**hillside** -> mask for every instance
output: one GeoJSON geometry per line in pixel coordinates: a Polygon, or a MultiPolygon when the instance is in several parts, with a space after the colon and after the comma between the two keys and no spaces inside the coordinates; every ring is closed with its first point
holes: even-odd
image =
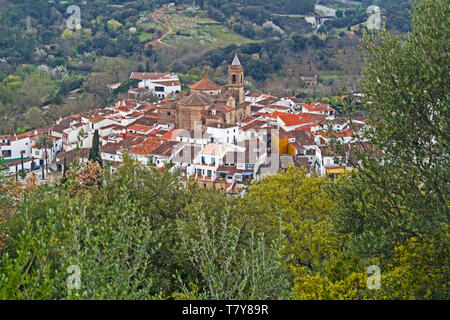
{"type": "MultiPolygon", "coordinates": [[[[362,64],[361,56],[356,49],[368,18],[367,10],[369,3],[365,1],[327,0],[263,1],[250,0],[198,1],[194,6],[191,1],[176,1],[173,7],[170,0],[150,1],[129,1],[113,0],[91,1],[72,1],[79,9],[81,18],[77,28],[76,11],[70,11],[66,1],[28,0],[17,2],[2,0],[0,4],[1,19],[0,24],[0,133],[23,132],[27,129],[50,122],[59,117],[107,104],[112,98],[106,84],[127,80],[131,71],[177,72],[185,86],[199,79],[205,69],[216,82],[223,84],[226,80],[226,67],[236,52],[240,55],[246,69],[246,88],[256,91],[264,91],[279,95],[296,95],[303,98],[333,96],[342,86],[354,91],[362,64]],[[313,90],[305,87],[301,77],[318,75],[319,85],[313,90]],[[329,12],[336,16],[321,20],[313,27],[311,18],[329,12]],[[40,78],[38,88],[31,85],[40,78]],[[76,96],[70,93],[78,88],[76,96]]],[[[381,5],[381,17],[388,29],[395,33],[409,31],[407,4],[402,0],[394,2],[380,0],[373,3],[381,5]]]]}

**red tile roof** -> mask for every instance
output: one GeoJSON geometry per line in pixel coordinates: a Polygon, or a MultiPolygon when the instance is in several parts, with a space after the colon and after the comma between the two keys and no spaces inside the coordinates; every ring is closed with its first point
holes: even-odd
{"type": "Polygon", "coordinates": [[[336,111],[328,104],[321,103],[317,102],[314,102],[316,103],[303,104],[302,106],[308,110],[311,111],[336,111]]]}
{"type": "Polygon", "coordinates": [[[204,76],[201,80],[190,86],[190,89],[195,90],[202,90],[200,91],[207,90],[219,90],[221,87],[213,81],[209,79],[208,78],[207,74],[205,71],[204,76]]]}
{"type": "Polygon", "coordinates": [[[154,129],[154,128],[149,126],[137,124],[132,124],[132,125],[128,127],[128,130],[139,131],[137,132],[142,132],[146,133],[154,129]]]}
{"type": "Polygon", "coordinates": [[[129,152],[133,154],[145,155],[149,155],[150,153],[156,149],[161,145],[161,140],[158,138],[154,137],[150,137],[146,139],[141,143],[131,148],[129,152]]]}
{"type": "Polygon", "coordinates": [[[286,125],[284,126],[289,126],[302,125],[306,124],[311,123],[311,121],[300,116],[296,114],[292,114],[282,113],[278,115],[278,118],[286,125]]]}
{"type": "Polygon", "coordinates": [[[149,80],[157,80],[170,79],[170,76],[174,74],[162,73],[146,73],[132,72],[130,79],[149,80]]]}

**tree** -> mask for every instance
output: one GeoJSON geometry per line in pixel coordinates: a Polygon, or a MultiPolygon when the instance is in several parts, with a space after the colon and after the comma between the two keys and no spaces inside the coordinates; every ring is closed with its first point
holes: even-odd
{"type": "Polygon", "coordinates": [[[103,167],[103,165],[100,153],[100,149],[99,136],[98,129],[96,129],[94,133],[92,142],[92,146],[90,150],[89,157],[88,159],[91,161],[96,162],[102,167],[103,167]]]}
{"type": "Polygon", "coordinates": [[[337,236],[332,227],[331,218],[333,203],[325,191],[326,179],[307,176],[305,170],[289,167],[286,172],[266,177],[261,183],[252,185],[249,190],[241,205],[250,212],[254,212],[253,223],[261,223],[261,228],[267,236],[277,235],[282,230],[285,240],[283,253],[288,260],[289,265],[296,267],[301,266],[306,267],[311,273],[320,271],[324,262],[335,254],[338,245],[337,236]]]}
{"type": "Polygon", "coordinates": [[[47,149],[53,147],[53,140],[47,135],[42,135],[35,141],[36,148],[40,149],[44,149],[45,161],[46,171],[47,177],[48,179],[48,158],[47,149]]]}
{"type": "Polygon", "coordinates": [[[10,75],[3,79],[4,80],[0,83],[13,90],[15,90],[19,89],[22,85],[22,80],[20,76],[10,75]]]}
{"type": "Polygon", "coordinates": [[[117,32],[122,26],[122,24],[116,20],[114,19],[110,19],[112,20],[108,20],[107,25],[109,30],[115,32],[117,32]]]}
{"type": "Polygon", "coordinates": [[[108,74],[109,80],[113,83],[119,82],[125,79],[129,78],[130,67],[126,60],[125,60],[121,58],[109,58],[105,63],[105,73],[108,74]]]}
{"type": "Polygon", "coordinates": [[[40,128],[44,122],[44,119],[43,119],[41,110],[37,107],[32,107],[27,110],[26,119],[28,125],[35,129],[40,128]]]}
{"type": "MultiPolygon", "coordinates": [[[[199,211],[195,213],[195,226],[198,233],[193,237],[186,237],[190,233],[186,229],[190,225],[184,220],[179,222],[179,233],[185,250],[193,267],[198,270],[203,290],[192,290],[192,283],[189,288],[184,285],[180,278],[184,297],[192,297],[206,299],[226,300],[231,299],[270,299],[287,298],[290,294],[289,271],[283,268],[283,260],[281,256],[281,238],[267,247],[263,235],[256,235],[252,232],[249,238],[243,240],[243,224],[241,228],[232,222],[229,208],[225,208],[222,212],[217,212],[218,218],[199,211]]],[[[179,292],[174,296],[180,296],[179,292]]]]}
{"type": "Polygon", "coordinates": [[[69,40],[73,38],[74,32],[69,29],[65,29],[61,35],[62,39],[65,40],[69,40]]]}
{"type": "Polygon", "coordinates": [[[20,95],[20,99],[23,105],[28,105],[41,106],[45,102],[49,101],[53,97],[56,92],[57,88],[56,84],[47,73],[38,71],[39,72],[33,72],[29,74],[24,78],[22,86],[19,91],[20,95]]]}
{"type": "Polygon", "coordinates": [[[67,174],[68,168],[67,164],[66,153],[64,153],[63,168],[62,176],[62,180],[61,181],[63,185],[67,180],[67,174]]]}
{"type": "Polygon", "coordinates": [[[377,299],[441,299],[448,300],[450,296],[449,288],[450,268],[448,262],[448,258],[450,254],[450,247],[448,243],[448,238],[437,241],[431,239],[411,237],[406,243],[395,248],[392,261],[388,266],[386,272],[382,273],[381,284],[381,290],[377,292],[377,299]]]}
{"type": "Polygon", "coordinates": [[[137,79],[129,79],[125,81],[120,85],[120,86],[113,90],[113,94],[116,95],[120,93],[126,93],[131,88],[136,88],[138,84],[141,80],[137,79]]]}
{"type": "Polygon", "coordinates": [[[106,93],[107,91],[108,78],[107,74],[103,73],[97,73],[93,72],[95,73],[90,73],[86,78],[83,84],[83,87],[85,87],[87,91],[96,95],[101,95],[106,93]]]}
{"type": "Polygon", "coordinates": [[[385,267],[391,261],[395,247],[406,245],[412,237],[433,241],[434,247],[442,247],[441,241],[446,238],[449,215],[449,168],[448,164],[450,127],[448,113],[449,98],[448,91],[450,87],[448,56],[449,30],[450,2],[443,0],[423,0],[414,7],[412,18],[412,32],[400,38],[383,31],[366,35],[362,43],[365,50],[366,62],[360,87],[366,97],[365,106],[369,113],[369,122],[374,129],[363,131],[351,162],[357,169],[331,186],[331,191],[337,209],[333,219],[337,229],[350,238],[349,246],[363,258],[378,257],[385,267]],[[360,142],[365,139],[370,140],[372,145],[360,142]]]}

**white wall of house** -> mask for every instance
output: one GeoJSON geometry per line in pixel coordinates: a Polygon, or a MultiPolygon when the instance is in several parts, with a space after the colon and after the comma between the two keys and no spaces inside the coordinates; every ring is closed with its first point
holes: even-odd
{"type": "MultiPolygon", "coordinates": [[[[28,170],[32,168],[31,167],[33,160],[31,159],[27,159],[23,161],[24,165],[24,170],[28,170]]],[[[16,173],[16,166],[14,165],[8,167],[8,173],[12,174],[16,173]]],[[[17,171],[20,172],[22,168],[22,166],[23,165],[19,164],[17,166],[17,171]]],[[[34,160],[35,164],[35,165],[39,165],[38,160],[34,160]]]]}
{"type": "Polygon", "coordinates": [[[102,160],[116,162],[122,162],[123,160],[123,158],[121,154],[119,153],[112,154],[103,152],[101,152],[101,156],[102,160]]]}
{"type": "Polygon", "coordinates": [[[21,151],[23,151],[23,157],[25,158],[30,157],[31,153],[31,141],[29,137],[28,137],[18,140],[11,140],[9,145],[5,145],[1,146],[1,154],[4,158],[6,160],[16,159],[20,159],[21,157],[21,151]]]}
{"type": "Polygon", "coordinates": [[[224,127],[219,128],[217,127],[207,127],[207,133],[211,134],[214,140],[214,142],[219,143],[224,143],[229,144],[238,141],[239,133],[239,129],[237,125],[235,125],[237,126],[224,128],[224,127]]]}
{"type": "Polygon", "coordinates": [[[113,124],[119,124],[115,121],[110,119],[105,119],[96,123],[89,122],[89,131],[95,131],[95,130],[100,128],[103,127],[113,124]]]}
{"type": "Polygon", "coordinates": [[[135,160],[139,161],[142,165],[147,166],[151,164],[149,156],[147,155],[134,154],[130,153],[130,157],[135,160]]]}
{"type": "Polygon", "coordinates": [[[138,83],[138,88],[145,88],[149,92],[158,97],[163,98],[168,96],[174,94],[181,92],[181,85],[177,85],[174,83],[179,81],[178,76],[174,75],[172,79],[166,80],[155,80],[145,79],[138,83]]]}

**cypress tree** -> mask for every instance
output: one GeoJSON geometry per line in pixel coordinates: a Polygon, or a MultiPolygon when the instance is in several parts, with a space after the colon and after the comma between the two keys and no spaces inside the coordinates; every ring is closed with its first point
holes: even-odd
{"type": "Polygon", "coordinates": [[[66,175],[67,171],[67,167],[66,154],[64,154],[63,171],[62,176],[62,180],[61,181],[63,185],[67,180],[66,175]]]}
{"type": "Polygon", "coordinates": [[[101,167],[103,167],[102,164],[102,160],[100,155],[99,144],[99,135],[98,130],[95,130],[92,143],[92,146],[90,150],[89,157],[88,159],[95,162],[98,162],[101,167]]]}

